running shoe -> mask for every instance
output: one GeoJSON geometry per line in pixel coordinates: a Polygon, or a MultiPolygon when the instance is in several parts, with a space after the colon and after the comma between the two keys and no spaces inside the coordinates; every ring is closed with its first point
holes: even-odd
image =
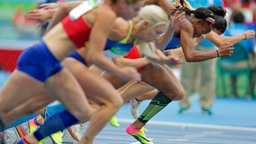
{"type": "Polygon", "coordinates": [[[118,128],[120,125],[118,122],[116,115],[117,114],[113,115],[111,119],[109,121],[110,124],[115,127],[118,128]]]}
{"type": "Polygon", "coordinates": [[[135,120],[136,119],[139,117],[138,108],[141,102],[142,101],[139,101],[135,98],[130,100],[131,108],[131,113],[135,120]]]}
{"type": "Polygon", "coordinates": [[[142,144],[153,144],[153,142],[152,142],[148,139],[147,139],[145,134],[144,132],[145,128],[144,127],[140,129],[136,129],[132,127],[132,124],[131,124],[127,127],[126,132],[126,133],[132,136],[142,144]]]}
{"type": "Polygon", "coordinates": [[[78,124],[71,126],[71,129],[74,135],[80,140],[82,138],[82,134],[83,124],[78,124]]]}
{"type": "Polygon", "coordinates": [[[181,107],[178,112],[180,114],[182,114],[188,111],[190,109],[187,107],[181,107]]]}
{"type": "Polygon", "coordinates": [[[202,108],[203,113],[210,115],[212,115],[212,112],[210,108],[202,108]]]}

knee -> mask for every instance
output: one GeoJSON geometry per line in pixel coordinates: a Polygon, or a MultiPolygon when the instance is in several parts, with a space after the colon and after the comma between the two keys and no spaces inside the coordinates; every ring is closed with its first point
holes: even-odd
{"type": "Polygon", "coordinates": [[[183,88],[181,89],[177,89],[170,91],[172,92],[167,93],[167,97],[168,97],[172,100],[182,100],[185,94],[185,92],[183,88]]]}
{"type": "Polygon", "coordinates": [[[183,88],[182,89],[178,89],[180,90],[178,91],[174,100],[182,100],[184,98],[185,92],[183,88]]]}
{"type": "Polygon", "coordinates": [[[124,102],[121,96],[119,95],[117,99],[116,97],[114,104],[113,103],[114,107],[115,108],[118,110],[124,103],[124,102]]]}
{"type": "Polygon", "coordinates": [[[84,108],[74,109],[75,110],[71,111],[72,115],[74,115],[79,121],[79,122],[83,123],[84,122],[88,122],[86,121],[90,120],[93,115],[98,109],[98,107],[94,106],[90,106],[88,107],[82,107],[84,108]]]}

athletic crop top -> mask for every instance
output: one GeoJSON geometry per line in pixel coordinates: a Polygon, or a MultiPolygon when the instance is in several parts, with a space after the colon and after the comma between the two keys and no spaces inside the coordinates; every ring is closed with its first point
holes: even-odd
{"type": "Polygon", "coordinates": [[[105,50],[104,48],[104,53],[106,57],[111,58],[115,57],[122,56],[128,53],[133,46],[135,45],[136,41],[132,43],[127,43],[131,35],[133,27],[133,25],[132,21],[129,21],[129,23],[130,27],[127,35],[126,36],[126,37],[119,41],[118,42],[114,41],[108,39],[106,43],[105,50]]]}
{"type": "Polygon", "coordinates": [[[73,21],[72,22],[70,16],[67,16],[62,22],[63,27],[65,30],[70,40],[74,43],[77,48],[79,48],[83,47],[88,40],[90,35],[91,29],[84,21],[82,17],[79,17],[77,20],[73,21]]]}
{"type": "Polygon", "coordinates": [[[70,40],[79,48],[83,47],[88,40],[90,35],[91,29],[88,25],[83,19],[82,15],[90,11],[95,8],[95,6],[91,6],[88,1],[85,1],[70,11],[69,15],[61,22],[70,40]]]}

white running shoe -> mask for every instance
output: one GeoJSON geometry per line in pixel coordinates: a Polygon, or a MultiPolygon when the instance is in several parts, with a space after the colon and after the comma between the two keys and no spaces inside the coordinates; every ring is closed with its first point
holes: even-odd
{"type": "Polygon", "coordinates": [[[130,101],[131,105],[131,112],[132,116],[136,119],[139,117],[138,108],[141,102],[134,98],[135,99],[131,99],[130,101]]]}
{"type": "Polygon", "coordinates": [[[71,126],[71,128],[72,130],[74,135],[80,140],[82,137],[82,132],[83,124],[78,124],[71,126]]]}

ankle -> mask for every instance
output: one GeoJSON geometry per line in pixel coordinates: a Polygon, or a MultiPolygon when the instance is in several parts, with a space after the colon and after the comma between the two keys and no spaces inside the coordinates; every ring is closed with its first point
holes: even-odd
{"type": "Polygon", "coordinates": [[[144,124],[138,123],[133,123],[132,126],[134,129],[138,129],[138,130],[142,128],[143,126],[144,128],[144,124]]]}

